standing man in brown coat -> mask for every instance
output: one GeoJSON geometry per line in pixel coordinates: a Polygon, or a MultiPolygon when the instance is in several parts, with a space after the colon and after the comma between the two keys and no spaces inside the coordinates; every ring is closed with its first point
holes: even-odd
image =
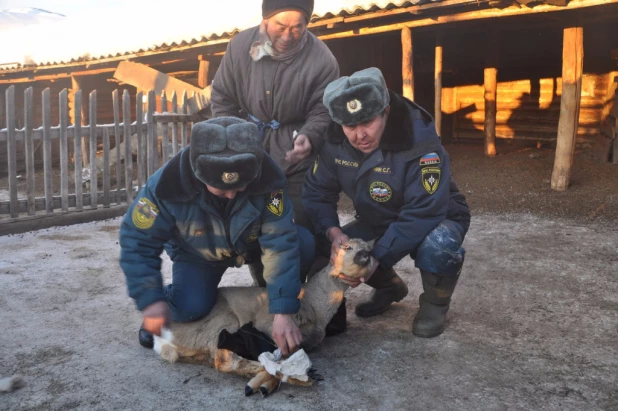
{"type": "Polygon", "coordinates": [[[263,0],[262,7],[263,20],[260,25],[239,33],[229,44],[225,55],[213,81],[211,99],[213,116],[234,116],[253,121],[260,130],[265,150],[283,170],[288,181],[287,192],[293,205],[295,222],[312,230],[311,224],[304,211],[301,199],[301,193],[306,170],[311,166],[324,143],[324,136],[330,120],[329,114],[322,101],[323,92],[327,85],[339,77],[339,68],[336,59],[324,43],[307,30],[314,6],[314,0],[263,0]]]}

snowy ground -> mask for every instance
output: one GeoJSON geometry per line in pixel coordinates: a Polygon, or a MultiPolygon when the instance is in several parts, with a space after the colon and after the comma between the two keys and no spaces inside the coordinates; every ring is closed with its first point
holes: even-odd
{"type": "MultiPolygon", "coordinates": [[[[419,274],[408,258],[395,267],[410,286],[410,295],[379,318],[361,319],[352,314],[354,306],[371,292],[367,286],[348,291],[348,332],[328,339],[309,356],[326,381],[313,388],[284,387],[270,398],[243,397],[244,379],[195,365],[165,363],[137,344],[137,330],[141,319],[125,290],[124,279],[118,265],[118,219],[0,237],[0,323],[3,328],[0,347],[0,377],[23,374],[26,387],[0,396],[0,410],[206,409],[211,410],[396,410],[400,409],[465,410],[618,410],[618,302],[618,231],[613,227],[518,214],[496,215],[476,215],[466,240],[467,262],[449,314],[449,327],[443,335],[430,341],[414,337],[410,331],[420,289],[419,274]]],[[[249,285],[251,281],[245,269],[231,270],[223,278],[223,285],[249,285]]],[[[164,263],[164,276],[169,279],[170,261],[164,263]]]]}

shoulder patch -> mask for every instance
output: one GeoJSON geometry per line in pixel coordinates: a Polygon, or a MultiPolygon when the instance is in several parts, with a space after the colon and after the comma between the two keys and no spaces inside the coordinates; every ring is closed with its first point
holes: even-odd
{"type": "Polygon", "coordinates": [[[439,186],[441,173],[441,169],[437,167],[426,167],[422,169],[422,180],[423,186],[427,192],[431,195],[431,194],[435,193],[439,186]]]}
{"type": "Polygon", "coordinates": [[[433,152],[422,156],[420,160],[420,165],[423,166],[431,165],[440,164],[441,160],[437,153],[433,152]]]}
{"type": "Polygon", "coordinates": [[[132,215],[132,220],[134,224],[137,228],[143,229],[147,229],[151,228],[154,223],[159,212],[158,208],[154,205],[151,201],[144,197],[141,197],[138,201],[133,210],[132,215]]]}
{"type": "Polygon", "coordinates": [[[267,208],[270,212],[279,217],[283,214],[284,208],[284,204],[283,189],[278,191],[272,192],[270,198],[270,202],[268,203],[267,208]]]}

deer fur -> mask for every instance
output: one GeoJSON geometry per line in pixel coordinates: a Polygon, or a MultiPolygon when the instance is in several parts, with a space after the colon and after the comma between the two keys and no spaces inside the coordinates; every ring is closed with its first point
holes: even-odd
{"type": "MultiPolygon", "coordinates": [[[[264,381],[264,369],[259,362],[245,359],[228,350],[217,348],[219,334],[225,329],[232,334],[245,324],[252,322],[255,328],[268,335],[272,335],[272,324],[275,316],[269,312],[267,291],[263,288],[253,287],[223,287],[218,289],[217,301],[209,315],[198,321],[187,323],[173,323],[169,330],[164,330],[161,336],[156,336],[154,349],[164,359],[170,362],[178,361],[208,364],[223,372],[230,372],[249,377],[260,382],[261,387],[273,385],[272,381],[264,381]]],[[[341,273],[349,277],[358,278],[365,276],[375,262],[370,256],[371,245],[359,239],[353,239],[340,249],[334,262],[334,266],[330,264],[314,275],[303,287],[299,296],[301,303],[300,311],[294,317],[303,337],[302,348],[308,351],[317,346],[325,337],[325,329],[343,301],[344,292],[350,287],[336,276],[341,273]]],[[[292,380],[287,382],[297,385],[312,385],[308,383],[292,380]]]]}

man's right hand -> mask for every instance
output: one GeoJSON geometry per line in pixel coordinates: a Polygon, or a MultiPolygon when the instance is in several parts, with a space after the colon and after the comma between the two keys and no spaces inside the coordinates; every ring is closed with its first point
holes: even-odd
{"type": "Polygon", "coordinates": [[[328,232],[328,236],[331,243],[331,250],[330,261],[331,265],[334,265],[335,259],[340,248],[344,245],[349,241],[349,237],[343,233],[343,231],[338,227],[332,227],[328,232]]]}
{"type": "Polygon", "coordinates": [[[160,336],[162,327],[167,326],[170,322],[170,311],[167,302],[159,301],[148,306],[142,311],[143,315],[143,328],[151,334],[160,336]]]}

